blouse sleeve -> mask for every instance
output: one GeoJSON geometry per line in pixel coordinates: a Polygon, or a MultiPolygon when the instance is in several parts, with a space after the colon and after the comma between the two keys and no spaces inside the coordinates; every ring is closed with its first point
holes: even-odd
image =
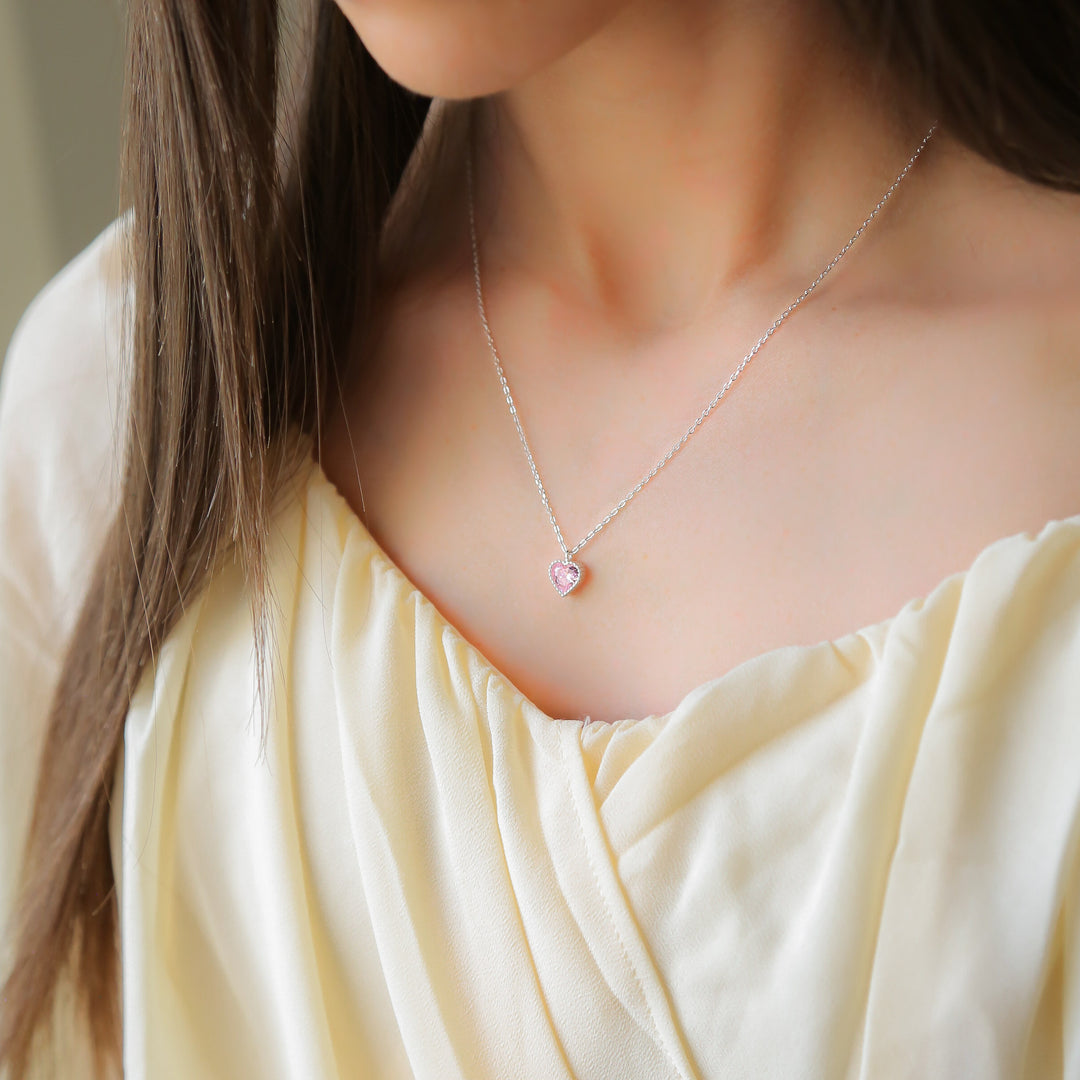
{"type": "Polygon", "coordinates": [[[117,220],[55,277],[31,304],[16,329],[0,374],[0,975],[7,972],[12,944],[9,922],[19,876],[46,719],[65,648],[116,500],[121,371],[118,324],[122,306],[119,242],[123,219],[117,220]]]}

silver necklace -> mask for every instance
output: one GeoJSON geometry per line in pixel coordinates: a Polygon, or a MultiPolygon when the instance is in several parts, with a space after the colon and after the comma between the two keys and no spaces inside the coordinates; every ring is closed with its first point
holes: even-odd
{"type": "Polygon", "coordinates": [[[558,523],[523,428],[487,318],[481,281],[479,253],[475,217],[473,170],[471,153],[466,156],[469,222],[476,296],[480,320],[510,414],[525,452],[535,483],[564,557],[551,561],[548,570],[549,579],[560,596],[566,596],[580,584],[584,575],[584,567],[572,558],[624,509],[627,505],[677,453],[714,410],[752,359],[788,317],[810,296],[856,242],[879,213],[915,164],[936,130],[936,122],[929,129],[895,179],[857,230],[810,284],[774,321],[746,354],[721,388],[667,452],[617,504],[572,547],[568,546],[558,523]]]}

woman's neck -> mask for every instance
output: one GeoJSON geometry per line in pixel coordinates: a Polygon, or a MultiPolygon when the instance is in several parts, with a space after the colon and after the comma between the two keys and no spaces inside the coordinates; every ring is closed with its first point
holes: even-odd
{"type": "Polygon", "coordinates": [[[624,10],[576,50],[484,104],[478,189],[484,219],[485,264],[534,276],[636,334],[684,325],[708,314],[733,284],[761,274],[772,285],[813,277],[876,202],[930,122],[927,117],[901,118],[887,85],[876,86],[870,66],[847,41],[835,14],[795,0],[743,4],[734,0],[645,0],[624,10]]]}

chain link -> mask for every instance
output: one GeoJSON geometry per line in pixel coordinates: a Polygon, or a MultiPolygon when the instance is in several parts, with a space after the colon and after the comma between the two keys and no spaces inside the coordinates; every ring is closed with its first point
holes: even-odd
{"type": "Polygon", "coordinates": [[[527,458],[533,477],[549,519],[567,562],[605,527],[659,472],[679,451],[716,408],[746,367],[787,318],[810,296],[859,239],[883,208],[917,161],[937,128],[936,122],[930,128],[895,179],[856,231],[804,291],[780,314],[746,354],[720,389],[667,452],[631,490],[573,547],[568,547],[556,518],[522,425],[487,317],[481,281],[479,251],[476,228],[472,155],[467,155],[468,206],[475,289],[480,320],[506,402],[527,458]]]}

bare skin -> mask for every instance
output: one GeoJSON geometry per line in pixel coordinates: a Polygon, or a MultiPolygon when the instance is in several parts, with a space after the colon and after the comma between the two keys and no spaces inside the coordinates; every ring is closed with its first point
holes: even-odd
{"type": "MultiPolygon", "coordinates": [[[[549,716],[608,721],[670,711],[693,688],[777,647],[830,640],[890,617],[998,540],[1080,511],[1080,199],[1030,185],[992,167],[940,133],[886,210],[818,292],[776,333],[703,428],[641,494],[579,553],[587,580],[566,600],[555,595],[545,570],[559,552],[504,402],[478,323],[468,247],[459,148],[432,165],[435,197],[414,197],[423,211],[396,228],[377,325],[358,343],[344,407],[325,429],[320,460],[326,473],[398,566],[483,655],[549,716]]],[[[929,121],[915,112],[899,116],[824,15],[802,5],[607,4],[583,37],[497,92],[487,105],[477,184],[488,311],[531,442],[563,530],[572,545],[651,467],[720,386],[754,340],[846,240],[907,158],[929,121]]]]}

